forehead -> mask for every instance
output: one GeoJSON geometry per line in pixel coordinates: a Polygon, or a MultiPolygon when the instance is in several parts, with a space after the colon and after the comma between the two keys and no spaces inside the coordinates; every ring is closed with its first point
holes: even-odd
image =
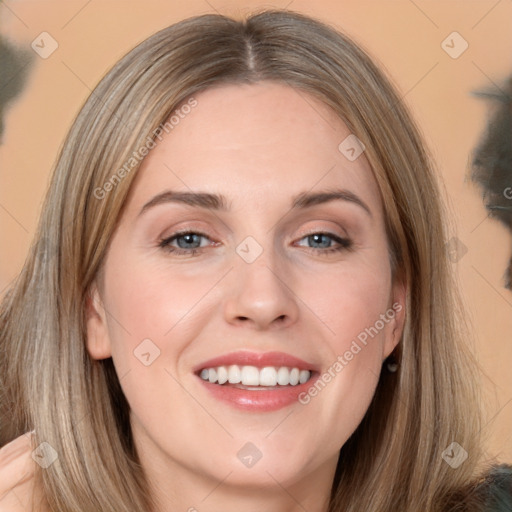
{"type": "Polygon", "coordinates": [[[350,144],[354,137],[347,126],[332,109],[304,91],[274,82],[261,82],[256,84],[221,85],[205,90],[194,96],[196,106],[175,113],[173,128],[168,133],[162,132],[162,136],[143,161],[134,184],[133,199],[138,203],[165,189],[186,191],[197,190],[223,194],[238,200],[259,202],[284,199],[315,188],[346,187],[363,196],[379,210],[380,196],[370,166],[363,153],[356,159],[347,158],[346,146],[350,144]]]}

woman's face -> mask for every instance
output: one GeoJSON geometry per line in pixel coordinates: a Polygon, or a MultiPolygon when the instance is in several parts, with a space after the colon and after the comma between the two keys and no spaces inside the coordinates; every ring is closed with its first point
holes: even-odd
{"type": "Polygon", "coordinates": [[[143,464],[156,475],[165,473],[173,482],[185,481],[186,475],[237,486],[281,485],[287,489],[320,475],[330,485],[340,449],[361,421],[376,389],[382,363],[400,339],[403,321],[404,288],[392,283],[382,204],[369,164],[345,125],[328,107],[305,93],[283,85],[263,81],[255,85],[230,85],[209,89],[195,96],[196,106],[184,110],[167,135],[164,130],[142,163],[106,258],[101,284],[94,291],[93,308],[88,308],[88,351],[96,359],[112,356],[120,382],[130,406],[134,437],[143,464]]]}

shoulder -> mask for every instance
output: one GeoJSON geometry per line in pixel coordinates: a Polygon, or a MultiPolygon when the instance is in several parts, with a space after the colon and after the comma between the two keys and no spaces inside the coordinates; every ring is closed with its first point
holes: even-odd
{"type": "Polygon", "coordinates": [[[31,505],[33,492],[34,472],[34,462],[31,457],[32,449],[32,438],[31,434],[24,434],[1,448],[0,451],[0,512],[25,512],[31,509],[31,505]]]}
{"type": "Polygon", "coordinates": [[[485,499],[485,508],[482,512],[508,512],[512,511],[512,465],[505,464],[501,464],[490,469],[487,473],[484,480],[480,485],[480,489],[485,499]]]}

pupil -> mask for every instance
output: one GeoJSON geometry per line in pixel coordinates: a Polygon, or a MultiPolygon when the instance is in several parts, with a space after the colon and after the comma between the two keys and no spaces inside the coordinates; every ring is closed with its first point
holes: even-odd
{"type": "Polygon", "coordinates": [[[316,234],[314,235],[313,235],[309,238],[312,238],[314,242],[314,243],[318,243],[323,236],[326,243],[323,244],[324,247],[328,247],[329,244],[328,237],[322,234],[316,234]]]}
{"type": "MultiPolygon", "coordinates": [[[[185,245],[194,243],[194,237],[195,237],[199,236],[195,234],[184,234],[186,235],[182,235],[178,240],[178,245],[183,248],[182,245],[184,245],[180,243],[180,240],[184,240],[185,241],[185,245]]],[[[185,246],[184,248],[190,248],[186,246],[185,246]]]]}

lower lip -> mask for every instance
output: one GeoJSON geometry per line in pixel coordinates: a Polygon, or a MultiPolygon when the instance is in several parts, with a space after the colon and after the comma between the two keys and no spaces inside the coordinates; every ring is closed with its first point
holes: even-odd
{"type": "Polygon", "coordinates": [[[215,384],[198,377],[202,383],[206,388],[215,398],[239,409],[260,412],[265,412],[278,410],[297,402],[300,394],[307,391],[317,379],[319,375],[314,373],[307,382],[293,386],[284,386],[280,388],[268,390],[250,390],[242,389],[230,386],[215,384]]]}

